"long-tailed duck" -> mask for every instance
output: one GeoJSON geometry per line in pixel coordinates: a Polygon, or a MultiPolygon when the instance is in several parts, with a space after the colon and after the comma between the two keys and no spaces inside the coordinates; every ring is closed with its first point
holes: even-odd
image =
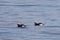
{"type": "Polygon", "coordinates": [[[25,28],[26,26],[27,25],[21,24],[17,24],[18,27],[25,28]]]}
{"type": "Polygon", "coordinates": [[[44,24],[40,22],[34,22],[34,25],[37,26],[43,26],[44,24]]]}

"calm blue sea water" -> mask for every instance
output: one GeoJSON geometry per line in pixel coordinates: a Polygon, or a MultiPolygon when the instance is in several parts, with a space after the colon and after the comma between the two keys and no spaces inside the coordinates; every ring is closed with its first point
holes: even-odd
{"type": "Polygon", "coordinates": [[[60,0],[0,0],[0,40],[60,40],[60,0]],[[23,28],[17,28],[17,23],[23,23],[27,25],[27,27],[22,29],[23,28]],[[34,26],[34,22],[43,22],[44,24],[44,26],[34,26]]]}

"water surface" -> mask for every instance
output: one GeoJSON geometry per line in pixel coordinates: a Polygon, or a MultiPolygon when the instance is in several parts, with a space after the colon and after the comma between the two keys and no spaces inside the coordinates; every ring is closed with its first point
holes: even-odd
{"type": "Polygon", "coordinates": [[[60,40],[60,0],[0,0],[0,40],[60,40]],[[23,23],[27,25],[27,27],[25,28],[17,28],[17,23],[23,23]],[[40,22],[44,23],[44,26],[34,26],[34,22],[40,22]]]}

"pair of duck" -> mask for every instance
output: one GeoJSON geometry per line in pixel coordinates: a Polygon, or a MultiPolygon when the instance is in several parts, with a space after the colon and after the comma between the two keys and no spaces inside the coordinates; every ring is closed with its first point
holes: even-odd
{"type": "MultiPolygon", "coordinates": [[[[35,27],[36,26],[40,26],[45,25],[43,23],[39,22],[40,23],[34,22],[35,27]]],[[[17,24],[18,27],[25,28],[27,26],[24,24],[17,24]]]]}

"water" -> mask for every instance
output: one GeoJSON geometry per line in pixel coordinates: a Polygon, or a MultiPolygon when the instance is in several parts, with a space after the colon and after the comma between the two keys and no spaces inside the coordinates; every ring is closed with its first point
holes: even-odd
{"type": "Polygon", "coordinates": [[[60,40],[60,0],[0,0],[0,40],[60,40]],[[25,28],[17,28],[17,23],[23,23],[27,25],[27,27],[25,28]],[[34,26],[34,22],[40,22],[44,23],[44,26],[34,26]]]}

